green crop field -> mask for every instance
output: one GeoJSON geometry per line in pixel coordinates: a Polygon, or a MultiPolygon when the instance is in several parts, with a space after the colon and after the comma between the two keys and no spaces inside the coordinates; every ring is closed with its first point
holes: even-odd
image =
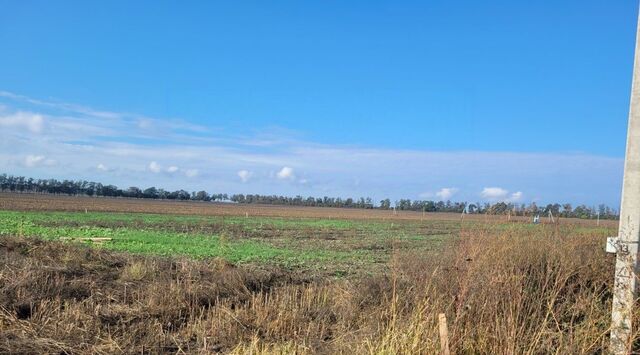
{"type": "Polygon", "coordinates": [[[218,257],[234,263],[267,263],[317,272],[332,273],[339,276],[361,272],[371,272],[383,268],[393,251],[405,249],[430,251],[437,250],[443,240],[457,234],[461,223],[447,221],[401,222],[306,218],[186,216],[174,215],[110,213],[34,212],[0,211],[0,234],[33,237],[51,240],[80,241],[84,238],[111,238],[107,243],[96,243],[86,242],[96,247],[120,251],[168,256],[184,256],[197,259],[218,257]]]}
{"type": "MultiPolygon", "coordinates": [[[[196,259],[209,258],[222,258],[233,263],[272,264],[317,273],[339,276],[376,272],[384,269],[393,253],[405,250],[422,251],[427,255],[440,249],[444,241],[460,234],[461,228],[468,229],[480,228],[498,230],[550,228],[519,223],[482,223],[475,221],[401,221],[326,219],[312,218],[192,216],[159,214],[94,212],[90,213],[33,211],[29,212],[0,211],[0,234],[34,237],[50,240],[61,240],[87,243],[99,248],[136,253],[169,256],[183,256],[196,259]],[[107,243],[93,243],[82,238],[111,238],[107,243]]],[[[586,230],[597,231],[606,236],[611,228],[573,227],[570,233],[579,233],[586,230]]]]}

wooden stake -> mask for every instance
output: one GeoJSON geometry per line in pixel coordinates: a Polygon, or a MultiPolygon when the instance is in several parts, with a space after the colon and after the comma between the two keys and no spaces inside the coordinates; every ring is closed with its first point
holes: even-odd
{"type": "Polygon", "coordinates": [[[446,316],[444,313],[439,313],[439,326],[440,348],[440,355],[450,355],[449,342],[448,330],[446,316]]]}

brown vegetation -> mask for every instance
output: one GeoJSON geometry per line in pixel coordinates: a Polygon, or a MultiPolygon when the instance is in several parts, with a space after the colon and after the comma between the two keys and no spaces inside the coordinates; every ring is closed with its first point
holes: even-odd
{"type": "Polygon", "coordinates": [[[25,353],[311,353],[432,354],[439,350],[438,313],[446,313],[449,324],[451,349],[457,353],[513,354],[518,353],[606,353],[610,309],[613,257],[604,253],[602,235],[567,227],[545,226],[528,232],[518,229],[493,232],[482,230],[464,231],[439,255],[428,258],[405,251],[394,253],[390,273],[351,280],[306,279],[302,275],[277,269],[254,266],[236,267],[220,260],[194,261],[118,254],[67,244],[9,237],[0,239],[0,353],[25,353]]]}

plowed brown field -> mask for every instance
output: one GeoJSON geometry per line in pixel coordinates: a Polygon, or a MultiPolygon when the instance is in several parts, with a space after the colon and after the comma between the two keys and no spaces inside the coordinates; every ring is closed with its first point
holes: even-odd
{"type": "MultiPolygon", "coordinates": [[[[138,199],[122,198],[98,198],[82,196],[72,196],[37,194],[0,193],[0,210],[35,211],[73,211],[147,213],[193,215],[230,216],[245,216],[305,218],[355,219],[360,220],[365,219],[409,221],[428,220],[446,220],[451,221],[459,219],[497,222],[506,221],[510,218],[504,215],[468,215],[462,216],[457,213],[425,213],[410,211],[375,210],[341,208],[307,207],[205,202],[138,199]]],[[[565,223],[596,226],[596,220],[561,219],[561,223],[565,223]]],[[[600,221],[600,226],[613,227],[617,226],[617,221],[600,221]]],[[[510,217],[511,221],[529,222],[530,217],[510,217]]],[[[547,219],[543,217],[543,223],[548,223],[547,219]]]]}

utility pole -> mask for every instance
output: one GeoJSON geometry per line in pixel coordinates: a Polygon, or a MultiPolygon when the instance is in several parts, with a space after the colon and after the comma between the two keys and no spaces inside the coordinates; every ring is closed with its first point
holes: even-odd
{"type": "Polygon", "coordinates": [[[627,354],[631,352],[632,320],[633,308],[636,292],[636,283],[638,243],[640,239],[640,57],[640,42],[638,37],[640,33],[640,21],[637,28],[634,64],[626,147],[622,193],[621,211],[618,237],[615,242],[616,260],[612,311],[611,352],[617,355],[627,354]]]}

